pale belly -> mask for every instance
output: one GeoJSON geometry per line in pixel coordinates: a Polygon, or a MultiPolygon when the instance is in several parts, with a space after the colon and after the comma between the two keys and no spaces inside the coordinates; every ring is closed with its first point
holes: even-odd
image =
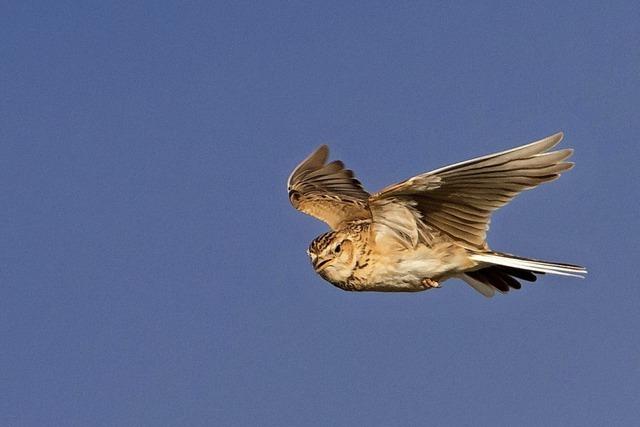
{"type": "Polygon", "coordinates": [[[397,252],[384,258],[379,262],[375,263],[364,281],[363,290],[390,291],[421,291],[427,289],[422,282],[427,278],[441,282],[466,270],[473,267],[476,263],[469,259],[466,250],[456,245],[445,244],[434,248],[430,248],[422,245],[414,249],[397,252]]]}

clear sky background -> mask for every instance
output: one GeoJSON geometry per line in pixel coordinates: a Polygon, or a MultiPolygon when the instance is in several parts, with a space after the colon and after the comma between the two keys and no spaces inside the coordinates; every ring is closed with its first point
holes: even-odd
{"type": "Polygon", "coordinates": [[[639,147],[640,6],[638,2],[429,2],[253,2],[56,2],[4,2],[0,23],[0,425],[14,425],[636,425],[640,416],[639,147]],[[333,156],[345,160],[371,191],[436,167],[536,140],[561,130],[567,134],[561,146],[575,148],[576,168],[553,183],[524,194],[494,216],[489,241],[493,248],[521,255],[587,265],[587,280],[547,276],[519,291],[486,299],[461,282],[448,281],[442,290],[413,294],[346,293],[315,276],[304,250],[327,226],[290,208],[284,184],[292,168],[319,144],[329,143],[333,156]]]}

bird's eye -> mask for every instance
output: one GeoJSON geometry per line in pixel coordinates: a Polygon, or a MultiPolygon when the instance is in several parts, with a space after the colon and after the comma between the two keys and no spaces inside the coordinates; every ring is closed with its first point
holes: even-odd
{"type": "Polygon", "coordinates": [[[337,254],[339,254],[341,251],[341,245],[339,244],[334,248],[334,252],[337,254]]]}

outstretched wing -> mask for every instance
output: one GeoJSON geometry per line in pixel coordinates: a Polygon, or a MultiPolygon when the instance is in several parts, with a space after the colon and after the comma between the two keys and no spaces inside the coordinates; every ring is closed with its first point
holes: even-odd
{"type": "Polygon", "coordinates": [[[560,173],[571,168],[574,164],[564,161],[573,153],[570,149],[548,152],[564,137],[561,132],[539,141],[498,153],[477,158],[422,174],[385,188],[371,197],[370,206],[374,223],[382,223],[393,228],[394,218],[399,212],[403,212],[400,230],[394,230],[408,243],[415,244],[419,238],[429,240],[429,233],[435,231],[446,234],[461,245],[476,249],[486,249],[486,236],[492,212],[506,204],[522,191],[559,177],[560,173]],[[416,227],[407,231],[408,224],[416,227]],[[409,217],[413,215],[413,224],[409,217]]]}
{"type": "Polygon", "coordinates": [[[296,209],[315,217],[325,222],[333,229],[339,228],[342,223],[357,219],[371,217],[367,205],[370,195],[364,189],[351,170],[345,168],[344,164],[340,161],[327,162],[329,151],[327,145],[322,145],[294,169],[288,180],[288,190],[290,202],[296,209]]]}

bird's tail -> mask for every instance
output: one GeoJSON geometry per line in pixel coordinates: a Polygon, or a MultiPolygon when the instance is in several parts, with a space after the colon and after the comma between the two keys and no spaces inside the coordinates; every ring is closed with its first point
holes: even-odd
{"type": "Polygon", "coordinates": [[[471,259],[483,263],[511,267],[516,269],[527,270],[536,273],[545,273],[579,277],[583,278],[587,271],[584,267],[576,265],[544,261],[520,257],[504,253],[494,252],[487,252],[485,253],[475,253],[470,255],[471,259]]]}
{"type": "Polygon", "coordinates": [[[485,266],[473,271],[469,271],[462,275],[462,279],[479,292],[486,296],[492,296],[496,289],[502,292],[506,292],[510,289],[520,289],[521,286],[517,279],[534,282],[537,274],[543,274],[547,273],[568,276],[581,277],[588,272],[584,267],[576,265],[544,261],[514,256],[509,254],[493,252],[471,254],[470,258],[485,266]]]}

